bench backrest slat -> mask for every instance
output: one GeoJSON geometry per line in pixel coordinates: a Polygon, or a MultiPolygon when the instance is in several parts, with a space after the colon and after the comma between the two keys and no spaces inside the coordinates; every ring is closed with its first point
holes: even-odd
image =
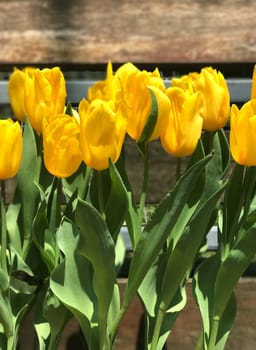
{"type": "Polygon", "coordinates": [[[114,62],[168,62],[250,62],[256,61],[256,2],[245,0],[157,0],[124,0],[120,1],[112,0],[83,0],[61,1],[44,0],[40,1],[28,0],[14,0],[10,1],[1,1],[0,22],[0,63],[77,63],[105,63],[110,60],[114,62]]]}

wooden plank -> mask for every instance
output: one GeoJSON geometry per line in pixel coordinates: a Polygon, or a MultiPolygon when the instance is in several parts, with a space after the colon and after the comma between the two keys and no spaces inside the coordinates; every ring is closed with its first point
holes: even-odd
{"type": "Polygon", "coordinates": [[[254,29],[256,25],[256,2],[245,0],[195,0],[161,0],[155,1],[143,0],[139,1],[135,0],[124,1],[112,0],[74,0],[70,1],[46,0],[37,1],[29,0],[11,0],[1,1],[0,24],[0,63],[53,63],[57,62],[68,63],[103,63],[108,61],[119,62],[132,61],[137,62],[256,62],[256,33],[254,29]]]}

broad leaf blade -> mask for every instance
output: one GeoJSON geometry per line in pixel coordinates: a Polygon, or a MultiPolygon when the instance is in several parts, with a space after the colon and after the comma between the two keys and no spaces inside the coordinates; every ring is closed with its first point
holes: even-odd
{"type": "Polygon", "coordinates": [[[93,332],[97,333],[97,318],[94,311],[97,310],[97,302],[95,294],[93,290],[91,265],[89,261],[82,256],[77,251],[77,244],[79,233],[76,227],[69,221],[64,219],[57,233],[57,240],[59,247],[65,256],[65,260],[56,267],[51,274],[50,283],[50,288],[56,296],[72,313],[78,321],[85,337],[88,343],[94,345],[96,349],[98,347],[97,338],[93,332]]]}
{"type": "Polygon", "coordinates": [[[128,200],[126,188],[118,171],[114,164],[110,160],[109,170],[111,182],[111,188],[108,199],[106,205],[105,211],[106,217],[106,223],[115,243],[117,240],[117,236],[124,222],[128,207],[128,200]]]}
{"type": "MultiPolygon", "coordinates": [[[[35,181],[38,182],[40,173],[39,164],[40,166],[40,159],[41,155],[38,156],[36,141],[34,132],[27,118],[25,124],[24,128],[23,141],[22,160],[17,177],[17,191],[18,199],[15,198],[15,202],[17,199],[21,204],[22,223],[23,233],[23,238],[26,242],[25,246],[29,240],[31,236],[31,228],[36,208],[36,205],[39,195],[37,188],[34,183],[35,181]]],[[[23,250],[27,249],[26,245],[23,250]]]]}
{"type": "Polygon", "coordinates": [[[96,209],[90,204],[86,202],[79,201],[76,209],[75,216],[76,223],[80,230],[79,238],[77,247],[80,254],[85,257],[91,262],[93,269],[93,288],[97,297],[101,336],[102,341],[108,341],[102,338],[106,336],[108,313],[113,296],[116,275],[115,262],[115,246],[111,235],[104,220],[96,209]]]}
{"type": "Polygon", "coordinates": [[[161,250],[172,229],[176,223],[183,208],[189,200],[192,193],[197,183],[196,179],[200,176],[210,158],[207,157],[190,168],[177,184],[172,192],[168,193],[160,203],[153,214],[149,222],[142,233],[136,246],[130,268],[127,285],[124,298],[124,305],[128,305],[136,292],[145,275],[161,250]]]}

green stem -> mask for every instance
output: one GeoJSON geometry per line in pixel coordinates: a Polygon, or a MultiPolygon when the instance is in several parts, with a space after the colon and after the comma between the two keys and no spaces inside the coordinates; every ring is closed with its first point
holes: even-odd
{"type": "Polygon", "coordinates": [[[91,168],[88,166],[86,166],[84,182],[83,181],[83,185],[80,192],[80,197],[83,199],[85,199],[88,189],[91,173],[91,168]]]}
{"type": "Polygon", "coordinates": [[[165,315],[165,311],[164,307],[160,305],[157,315],[156,321],[153,333],[152,342],[150,348],[150,350],[157,350],[157,346],[161,331],[161,329],[163,321],[165,315]]]}
{"type": "Polygon", "coordinates": [[[7,341],[7,350],[13,350],[14,348],[14,341],[13,336],[12,336],[8,338],[7,341]]]}
{"type": "Polygon", "coordinates": [[[216,316],[214,317],[213,318],[211,328],[210,337],[208,346],[208,350],[215,350],[216,341],[218,330],[220,318],[216,316]]]}
{"type": "Polygon", "coordinates": [[[105,320],[100,320],[100,325],[99,323],[100,331],[100,345],[99,343],[100,350],[110,350],[109,342],[107,338],[107,334],[106,329],[107,331],[107,326],[105,320]]]}
{"type": "Polygon", "coordinates": [[[3,271],[7,272],[6,249],[7,251],[7,236],[6,217],[6,213],[4,201],[4,195],[5,189],[4,180],[1,180],[1,196],[0,200],[1,214],[1,264],[3,271]]]}
{"type": "Polygon", "coordinates": [[[115,319],[114,323],[110,332],[110,336],[111,344],[113,344],[115,339],[116,333],[119,325],[128,307],[128,305],[125,305],[123,304],[119,312],[119,313],[115,319]]]}
{"type": "Polygon", "coordinates": [[[0,193],[3,202],[5,205],[5,180],[1,180],[0,185],[1,191],[1,195],[0,193]]]}
{"type": "Polygon", "coordinates": [[[205,131],[204,140],[204,145],[205,153],[206,155],[211,153],[213,150],[214,139],[215,131],[211,132],[213,131],[205,131]]]}
{"type": "Polygon", "coordinates": [[[137,242],[137,240],[140,236],[141,228],[143,221],[145,207],[147,191],[148,184],[148,180],[149,160],[149,146],[147,142],[145,145],[145,151],[143,155],[144,159],[143,170],[143,177],[142,186],[138,211],[137,229],[137,233],[135,239],[135,246],[137,242]]]}
{"type": "Polygon", "coordinates": [[[106,219],[105,214],[104,198],[103,191],[102,172],[101,171],[97,171],[97,187],[98,199],[99,211],[102,216],[102,217],[104,220],[106,219]]]}
{"type": "Polygon", "coordinates": [[[181,159],[182,158],[178,157],[176,159],[176,182],[180,179],[181,175],[181,159]]]}
{"type": "Polygon", "coordinates": [[[225,258],[231,248],[239,228],[239,223],[240,217],[244,202],[246,182],[244,181],[245,175],[245,167],[235,163],[229,182],[230,182],[225,193],[224,201],[223,206],[223,234],[220,241],[221,253],[223,260],[225,258]],[[239,197],[237,198],[232,195],[236,192],[232,192],[239,186],[240,190],[239,197]],[[230,211],[230,206],[235,199],[236,199],[236,203],[235,210],[230,211]]]}
{"type": "Polygon", "coordinates": [[[244,209],[242,218],[240,222],[240,227],[243,225],[247,218],[250,210],[252,200],[253,200],[255,193],[255,186],[256,180],[255,167],[245,167],[245,177],[244,182],[245,186],[244,205],[244,209]]]}

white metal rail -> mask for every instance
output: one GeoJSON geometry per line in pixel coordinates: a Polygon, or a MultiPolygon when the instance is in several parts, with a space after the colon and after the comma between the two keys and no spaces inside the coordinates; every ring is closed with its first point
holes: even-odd
{"type": "MultiPolygon", "coordinates": [[[[231,99],[231,103],[242,103],[246,101],[250,98],[251,90],[251,79],[245,78],[231,78],[226,80],[229,88],[231,99]]],[[[75,79],[71,79],[66,81],[67,91],[67,100],[75,104],[79,103],[82,98],[87,96],[87,92],[89,87],[93,85],[97,80],[93,80],[81,79],[82,80],[75,79]]],[[[4,105],[9,104],[8,89],[7,90],[8,85],[8,81],[2,80],[0,83],[0,105],[4,105]]],[[[166,87],[170,85],[170,80],[165,80],[166,87]]]]}

